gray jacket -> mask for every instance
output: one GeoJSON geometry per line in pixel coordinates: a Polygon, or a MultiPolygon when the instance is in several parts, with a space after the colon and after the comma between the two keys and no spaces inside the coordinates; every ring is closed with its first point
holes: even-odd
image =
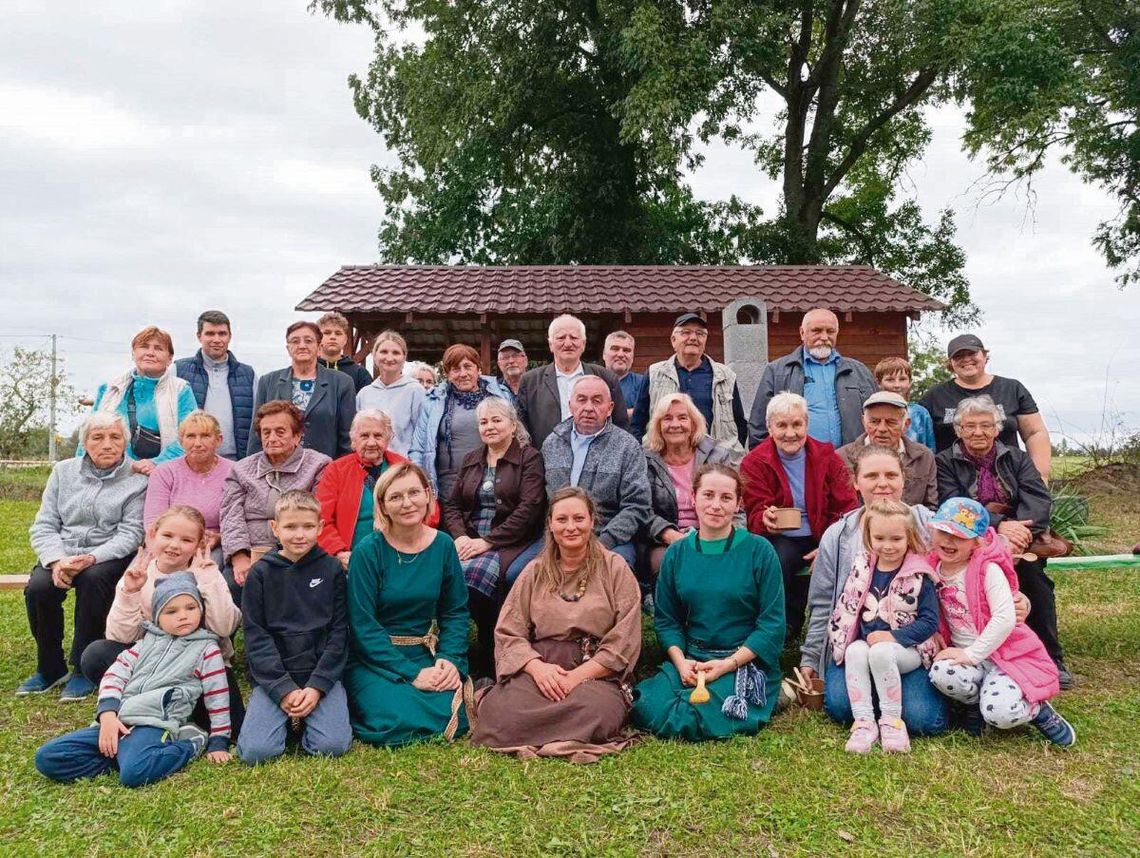
{"type": "MultiPolygon", "coordinates": [[[[671,527],[677,528],[678,511],[676,493],[670,472],[660,453],[653,451],[645,452],[651,496],[651,512],[647,527],[648,536],[656,541],[662,532],[671,527]]],[[[694,452],[693,473],[705,463],[722,463],[734,465],[735,457],[732,450],[715,442],[711,437],[706,435],[698,444],[694,452]]],[[[737,525],[745,527],[744,513],[742,509],[737,516],[737,525]]]]}
{"type": "MultiPolygon", "coordinates": [[[[822,678],[830,653],[830,644],[828,640],[828,621],[848,578],[857,554],[863,550],[861,527],[863,507],[845,514],[825,531],[820,541],[817,555],[812,565],[808,598],[809,619],[801,652],[800,666],[813,668],[822,678]]],[[[912,513],[920,529],[925,533],[933,513],[924,506],[912,506],[912,513]]]]}
{"type": "MultiPolygon", "coordinates": [[[[789,392],[804,395],[804,351],[802,346],[791,353],[767,364],[754,399],[749,420],[749,449],[753,448],[767,437],[766,411],[769,400],[778,392],[789,392]]],[[[839,354],[836,370],[836,396],[840,417],[843,444],[848,444],[863,432],[862,419],[862,403],[878,389],[873,374],[859,361],[839,354]]]]}
{"type": "MultiPolygon", "coordinates": [[[[356,412],[356,390],[353,380],[348,374],[318,365],[314,388],[308,406],[305,410],[302,443],[304,447],[324,454],[332,459],[351,452],[350,427],[356,412]]],[[[292,367],[286,367],[266,374],[258,379],[254,410],[267,402],[277,400],[292,401],[292,367]]],[[[251,430],[246,453],[251,455],[262,451],[260,436],[251,430]]]]}
{"type": "MultiPolygon", "coordinates": [[[[598,508],[598,535],[606,548],[632,541],[650,519],[650,492],[644,451],[631,434],[608,423],[592,442],[587,452],[578,485],[589,492],[598,508]]],[[[559,489],[569,485],[573,459],[571,440],[572,417],[556,425],[542,446],[548,498],[559,489]]]]}
{"type": "Polygon", "coordinates": [[[131,463],[128,458],[108,474],[99,476],[87,455],[61,461],[54,466],[42,496],[41,506],[29,531],[31,546],[44,568],[67,555],[91,554],[100,562],[131,556],[142,542],[144,534],[143,515],[147,478],[131,471],[131,463]]]}

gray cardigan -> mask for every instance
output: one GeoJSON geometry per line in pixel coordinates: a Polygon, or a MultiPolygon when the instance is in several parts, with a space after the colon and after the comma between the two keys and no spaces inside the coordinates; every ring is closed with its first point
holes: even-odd
{"type": "MultiPolygon", "coordinates": [[[[650,494],[645,455],[640,445],[631,434],[608,423],[592,442],[587,452],[578,485],[589,492],[598,508],[598,535],[606,548],[633,541],[650,518],[650,494]]],[[[573,460],[570,438],[573,421],[570,417],[555,427],[542,446],[548,497],[569,484],[573,460]]]]}
{"type": "Polygon", "coordinates": [[[131,462],[126,458],[108,474],[100,476],[87,455],[58,462],[53,468],[42,496],[41,506],[29,531],[31,546],[44,568],[66,556],[77,554],[92,554],[99,563],[132,555],[142,542],[144,534],[143,515],[147,478],[131,471],[131,462]]]}
{"type": "MultiPolygon", "coordinates": [[[[670,472],[660,453],[653,451],[645,451],[652,503],[651,512],[647,527],[648,537],[659,542],[661,533],[670,527],[677,528],[678,511],[676,493],[670,472]]],[[[693,474],[705,463],[722,463],[734,465],[733,451],[716,443],[711,437],[706,435],[698,444],[694,452],[693,474]]],[[[736,516],[738,526],[745,527],[744,513],[741,509],[736,516]]]]}
{"type": "MultiPolygon", "coordinates": [[[[825,531],[820,541],[817,555],[812,565],[808,598],[809,618],[799,666],[813,668],[822,678],[830,653],[830,645],[828,641],[828,622],[849,575],[858,552],[863,550],[861,527],[863,508],[861,507],[844,515],[825,531]]],[[[925,533],[933,514],[926,506],[911,506],[917,525],[925,533]]]]}
{"type": "MultiPolygon", "coordinates": [[[[351,452],[349,430],[356,411],[356,391],[352,378],[343,372],[318,365],[313,393],[304,415],[302,446],[314,450],[334,459],[351,452]]],[[[292,367],[270,371],[258,379],[254,410],[269,401],[278,400],[292,401],[292,367]]],[[[260,436],[251,430],[246,454],[251,455],[262,451],[260,436]]]]}

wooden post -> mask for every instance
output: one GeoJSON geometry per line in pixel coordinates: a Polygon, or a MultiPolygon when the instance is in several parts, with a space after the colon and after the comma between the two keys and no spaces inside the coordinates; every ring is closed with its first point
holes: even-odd
{"type": "Polygon", "coordinates": [[[480,335],[480,355],[481,371],[487,374],[493,374],[493,367],[491,361],[491,332],[487,325],[488,318],[486,313],[482,313],[479,318],[481,324],[480,335]]]}

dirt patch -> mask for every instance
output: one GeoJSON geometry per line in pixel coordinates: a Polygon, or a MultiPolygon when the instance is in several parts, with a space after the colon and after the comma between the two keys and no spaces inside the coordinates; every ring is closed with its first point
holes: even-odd
{"type": "Polygon", "coordinates": [[[1119,504],[1121,508],[1131,511],[1140,511],[1140,463],[1112,463],[1091,469],[1067,482],[1068,486],[1081,494],[1091,497],[1111,498],[1119,504]]]}

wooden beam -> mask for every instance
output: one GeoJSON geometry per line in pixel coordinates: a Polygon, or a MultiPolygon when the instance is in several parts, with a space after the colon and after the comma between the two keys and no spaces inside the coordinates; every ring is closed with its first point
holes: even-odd
{"type": "Polygon", "coordinates": [[[769,315],[769,319],[771,324],[779,324],[780,318],[780,309],[774,309],[769,315]]]}
{"type": "MultiPolygon", "coordinates": [[[[485,325],[480,332],[480,355],[481,371],[488,374],[493,374],[493,367],[491,361],[491,332],[485,325]]],[[[486,323],[486,314],[481,314],[481,322],[486,323]]]]}
{"type": "Polygon", "coordinates": [[[632,315],[630,310],[626,309],[623,314],[623,320],[625,325],[629,325],[632,321],[632,315]]]}
{"type": "Polygon", "coordinates": [[[404,323],[407,324],[411,324],[414,320],[414,313],[410,311],[405,314],[404,323]]]}
{"type": "Polygon", "coordinates": [[[849,323],[853,322],[853,312],[849,310],[844,313],[844,322],[849,323]]]}

